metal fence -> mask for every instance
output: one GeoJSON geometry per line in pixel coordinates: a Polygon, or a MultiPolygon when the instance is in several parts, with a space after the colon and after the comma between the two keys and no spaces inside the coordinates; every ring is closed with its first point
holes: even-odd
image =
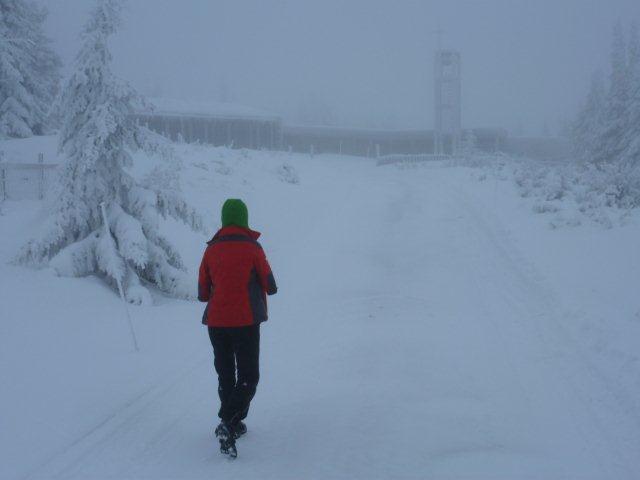
{"type": "Polygon", "coordinates": [[[57,168],[57,164],[45,164],[43,154],[38,154],[38,163],[26,163],[8,162],[4,161],[4,155],[0,151],[0,201],[8,200],[43,199],[57,168]]]}
{"type": "Polygon", "coordinates": [[[452,160],[454,156],[446,154],[392,154],[379,157],[377,163],[378,166],[392,164],[410,164],[431,161],[441,161],[452,160]]]}

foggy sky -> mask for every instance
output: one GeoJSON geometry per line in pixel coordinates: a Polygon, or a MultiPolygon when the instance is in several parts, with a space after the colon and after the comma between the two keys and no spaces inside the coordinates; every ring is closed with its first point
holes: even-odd
{"type": "MultiPolygon", "coordinates": [[[[561,120],[571,118],[586,92],[591,74],[598,67],[607,67],[612,26],[616,20],[640,19],[640,0],[480,0],[476,1],[336,0],[129,0],[122,29],[113,40],[114,67],[117,73],[145,93],[194,100],[232,98],[235,102],[274,111],[295,124],[301,102],[311,97],[331,111],[335,123],[343,125],[402,128],[430,128],[433,124],[432,64],[438,26],[444,30],[443,46],[460,50],[462,56],[463,127],[498,126],[534,135],[541,134],[545,121],[553,132],[561,120]]],[[[50,11],[47,29],[68,68],[78,49],[79,32],[93,3],[89,0],[40,0],[50,11]]]]}

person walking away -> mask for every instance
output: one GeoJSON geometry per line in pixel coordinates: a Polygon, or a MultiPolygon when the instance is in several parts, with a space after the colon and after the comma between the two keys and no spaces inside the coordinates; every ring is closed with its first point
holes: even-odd
{"type": "Polygon", "coordinates": [[[250,229],[248,223],[248,208],[241,199],[229,199],[224,202],[221,215],[222,227],[207,244],[199,270],[198,299],[207,303],[201,322],[208,327],[209,337],[213,348],[215,369],[218,376],[218,392],[220,400],[219,417],[221,421],[214,431],[219,441],[221,452],[235,458],[237,454],[235,440],[246,432],[246,426],[243,421],[247,416],[259,379],[260,324],[268,319],[266,296],[277,293],[276,283],[265,253],[257,240],[261,234],[250,229]]]}

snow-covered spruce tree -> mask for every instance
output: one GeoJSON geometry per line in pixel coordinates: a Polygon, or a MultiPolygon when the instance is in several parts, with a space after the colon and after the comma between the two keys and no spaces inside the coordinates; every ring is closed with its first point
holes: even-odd
{"type": "Polygon", "coordinates": [[[47,14],[45,9],[24,0],[0,0],[0,137],[26,137],[46,131],[50,106],[58,88],[60,78],[59,73],[61,63],[58,56],[50,49],[48,38],[44,35],[43,26],[47,14]]]}
{"type": "Polygon", "coordinates": [[[600,70],[593,74],[591,81],[591,86],[587,98],[572,127],[572,139],[576,156],[581,160],[587,162],[592,162],[599,149],[604,127],[606,103],[606,90],[604,76],[600,70]]]}
{"type": "Polygon", "coordinates": [[[618,20],[613,31],[613,40],[611,54],[611,67],[610,82],[603,128],[599,140],[599,148],[594,152],[593,161],[600,164],[614,162],[619,159],[621,154],[625,148],[625,133],[628,127],[628,101],[629,89],[627,44],[622,23],[618,20]]]}
{"type": "Polygon", "coordinates": [[[24,15],[18,15],[25,10],[21,2],[9,0],[0,0],[0,138],[13,137],[27,137],[32,135],[32,126],[34,122],[34,117],[40,117],[37,102],[27,89],[23,67],[30,64],[29,45],[28,40],[24,35],[24,15]],[[16,3],[17,9],[12,8],[16,3]]]}
{"type": "Polygon", "coordinates": [[[629,42],[629,53],[628,68],[629,84],[628,103],[626,115],[627,119],[627,126],[623,142],[624,148],[619,161],[621,173],[625,180],[622,194],[626,199],[626,203],[630,206],[640,206],[640,35],[637,24],[633,22],[629,42]]]}
{"type": "Polygon", "coordinates": [[[62,62],[60,58],[51,47],[51,39],[44,34],[43,26],[48,14],[46,8],[34,6],[32,13],[35,21],[30,24],[34,27],[31,32],[33,67],[34,75],[27,76],[28,88],[42,106],[43,117],[38,119],[32,128],[36,135],[48,134],[52,127],[56,127],[59,119],[51,107],[54,103],[60,89],[62,62]]]}
{"type": "Polygon", "coordinates": [[[629,56],[628,69],[630,82],[629,95],[627,113],[627,124],[628,126],[624,143],[626,147],[622,155],[621,162],[625,167],[635,169],[640,168],[640,34],[638,24],[634,23],[631,29],[631,33],[629,43],[629,56]]]}
{"type": "Polygon", "coordinates": [[[75,69],[63,90],[60,102],[62,121],[59,142],[60,151],[67,157],[60,179],[60,189],[51,219],[43,237],[28,243],[18,257],[21,262],[36,264],[49,263],[60,275],[81,276],[97,274],[113,286],[121,281],[127,300],[136,303],[148,302],[151,297],[145,285],[152,285],[164,292],[180,297],[189,298],[193,296],[193,282],[186,277],[179,253],[158,231],[160,218],[170,216],[183,222],[195,229],[202,229],[202,221],[171,187],[172,178],[159,184],[139,183],[126,171],[132,163],[131,152],[140,149],[148,150],[158,146],[149,131],[137,125],[131,114],[145,102],[129,87],[115,78],[110,68],[111,58],[107,41],[120,25],[121,0],[99,0],[82,34],[83,45],[76,58],[75,69]],[[104,201],[110,230],[106,231],[100,211],[104,201]]]}

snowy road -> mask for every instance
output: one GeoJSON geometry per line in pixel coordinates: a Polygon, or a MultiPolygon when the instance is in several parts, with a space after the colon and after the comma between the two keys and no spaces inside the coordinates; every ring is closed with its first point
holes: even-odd
{"type": "MultiPolygon", "coordinates": [[[[212,435],[215,406],[211,353],[198,342],[188,363],[115,409],[76,439],[44,460],[27,478],[318,478],[559,478],[632,479],[640,475],[638,419],[611,384],[607,383],[562,328],[562,300],[513,240],[492,210],[492,198],[478,198],[459,185],[456,171],[436,166],[413,171],[374,167],[362,161],[352,175],[339,175],[330,169],[310,171],[298,191],[285,190],[261,199],[259,191],[248,193],[249,204],[260,202],[257,215],[280,212],[265,234],[265,244],[280,284],[280,293],[271,302],[270,320],[263,328],[261,383],[248,421],[249,434],[238,442],[239,458],[233,463],[218,454],[212,435]]],[[[181,312],[192,315],[194,306],[183,306],[181,312]]]]}

